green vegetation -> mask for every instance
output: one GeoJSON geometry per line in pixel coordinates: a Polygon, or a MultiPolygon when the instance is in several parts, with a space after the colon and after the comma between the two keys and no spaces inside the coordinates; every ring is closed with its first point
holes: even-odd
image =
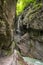
{"type": "MultiPolygon", "coordinates": [[[[39,2],[36,0],[18,0],[16,8],[16,14],[19,15],[25,8],[26,7],[31,3],[33,3],[34,8],[36,8],[39,4],[39,2]],[[37,2],[38,4],[36,4],[37,2]]],[[[40,0],[40,1],[41,1],[42,0],[40,0]]]]}
{"type": "Polygon", "coordinates": [[[18,0],[16,8],[17,8],[16,11],[17,15],[18,15],[22,12],[24,8],[30,4],[32,1],[35,5],[36,1],[37,0],[18,0]]]}

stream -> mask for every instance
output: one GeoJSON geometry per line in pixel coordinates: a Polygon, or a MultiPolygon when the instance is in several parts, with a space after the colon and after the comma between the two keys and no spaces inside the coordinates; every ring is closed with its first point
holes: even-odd
{"type": "Polygon", "coordinates": [[[43,62],[39,61],[39,60],[28,57],[23,57],[24,61],[25,61],[29,64],[36,65],[43,65],[43,62]]]}

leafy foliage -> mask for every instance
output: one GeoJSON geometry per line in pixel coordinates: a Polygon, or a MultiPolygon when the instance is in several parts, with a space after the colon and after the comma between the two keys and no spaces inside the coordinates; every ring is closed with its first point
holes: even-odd
{"type": "Polygon", "coordinates": [[[36,0],[18,0],[16,8],[16,12],[18,16],[21,12],[22,12],[24,8],[30,4],[31,2],[36,3],[36,0]]]}

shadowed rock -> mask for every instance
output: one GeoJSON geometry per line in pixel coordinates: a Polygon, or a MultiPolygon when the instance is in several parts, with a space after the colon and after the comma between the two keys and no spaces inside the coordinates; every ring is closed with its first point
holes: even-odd
{"type": "MultiPolygon", "coordinates": [[[[30,56],[30,57],[38,59],[43,61],[43,2],[42,1],[38,3],[37,2],[35,6],[32,5],[32,8],[31,6],[31,2],[29,7],[28,5],[28,9],[27,7],[19,17],[18,20],[20,22],[20,26],[19,24],[20,28],[22,28],[22,31],[20,31],[25,33],[21,36],[21,38],[16,45],[17,45],[20,50],[21,55],[26,56],[30,56]],[[25,25],[25,30],[24,28],[25,25]],[[25,31],[26,29],[26,33],[25,31]],[[26,9],[27,9],[27,10],[26,11],[26,9]]],[[[16,37],[16,39],[17,39],[17,38],[16,37]]]]}

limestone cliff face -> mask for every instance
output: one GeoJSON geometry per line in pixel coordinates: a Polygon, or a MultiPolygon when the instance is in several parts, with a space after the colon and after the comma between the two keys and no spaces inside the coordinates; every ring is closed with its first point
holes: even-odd
{"type": "Polygon", "coordinates": [[[0,0],[0,57],[1,55],[4,56],[8,54],[10,54],[12,53],[13,50],[12,49],[13,47],[12,46],[13,36],[14,24],[13,18],[15,21],[14,17],[15,19],[15,10],[16,4],[16,0],[0,0]],[[7,53],[7,51],[8,51],[8,52],[7,53]],[[11,53],[10,53],[10,52],[11,52],[11,53]]]}
{"type": "Polygon", "coordinates": [[[22,15],[19,16],[18,21],[20,21],[20,30],[23,34],[21,37],[21,38],[18,43],[17,46],[18,46],[20,50],[22,55],[24,56],[28,56],[39,59],[43,61],[43,2],[39,2],[41,3],[37,3],[35,6],[32,4],[29,5],[28,8],[23,11],[22,15]],[[26,33],[25,31],[26,29],[26,33]]]}

